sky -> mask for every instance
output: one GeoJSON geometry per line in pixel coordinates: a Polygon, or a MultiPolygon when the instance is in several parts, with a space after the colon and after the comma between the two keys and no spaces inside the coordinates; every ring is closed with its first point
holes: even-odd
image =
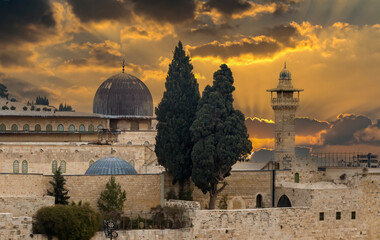
{"type": "Polygon", "coordinates": [[[311,148],[315,151],[355,151],[380,153],[380,127],[377,121],[380,117],[379,91],[380,87],[380,1],[376,0],[66,0],[0,0],[0,82],[7,86],[11,96],[22,102],[34,100],[37,95],[47,96],[51,104],[68,103],[78,112],[91,112],[93,97],[99,85],[109,77],[121,72],[122,59],[126,60],[126,72],[140,78],[150,89],[156,107],[162,96],[165,79],[175,46],[181,41],[192,60],[195,74],[202,92],[205,86],[212,83],[212,75],[225,62],[232,70],[235,81],[235,107],[245,113],[248,131],[253,142],[253,149],[273,148],[273,125],[274,113],[270,106],[270,96],[265,90],[277,86],[278,76],[285,62],[292,75],[294,87],[306,90],[301,95],[301,103],[297,112],[296,129],[296,144],[311,148]]]}

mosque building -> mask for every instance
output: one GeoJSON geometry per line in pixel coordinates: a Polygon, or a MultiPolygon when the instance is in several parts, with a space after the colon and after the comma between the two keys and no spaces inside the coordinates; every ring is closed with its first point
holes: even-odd
{"type": "MultiPolygon", "coordinates": [[[[84,174],[91,165],[101,159],[120,159],[127,161],[138,173],[161,172],[163,167],[157,166],[157,160],[154,152],[154,148],[156,131],[151,123],[154,119],[152,95],[146,85],[138,78],[124,72],[124,67],[122,72],[110,77],[100,85],[94,97],[93,104],[93,113],[55,111],[47,107],[31,106],[19,106],[6,110],[0,110],[0,172],[9,173],[33,173],[52,174],[59,166],[64,174],[84,174]]],[[[15,103],[2,99],[5,104],[15,105],[15,103]]]]}

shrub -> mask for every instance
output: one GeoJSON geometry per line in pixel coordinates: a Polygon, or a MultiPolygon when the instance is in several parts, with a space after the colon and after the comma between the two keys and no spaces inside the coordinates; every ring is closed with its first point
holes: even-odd
{"type": "Polygon", "coordinates": [[[27,107],[25,105],[23,108],[24,111],[27,111],[27,107]]]}
{"type": "Polygon", "coordinates": [[[166,197],[167,200],[174,199],[178,199],[176,195],[175,190],[173,188],[169,188],[171,189],[167,192],[167,199],[166,197]]]}
{"type": "Polygon", "coordinates": [[[35,110],[35,106],[32,105],[30,109],[31,111],[35,110]]]}
{"type": "Polygon", "coordinates": [[[8,110],[10,109],[6,106],[3,106],[2,109],[4,110],[8,110]]]}
{"type": "Polygon", "coordinates": [[[36,108],[36,111],[40,111],[41,109],[40,108],[36,108]]]}
{"type": "Polygon", "coordinates": [[[97,231],[100,225],[100,215],[86,204],[84,206],[72,205],[57,205],[49,207],[43,207],[37,211],[33,225],[34,233],[46,234],[49,238],[56,237],[60,240],[89,240],[97,231]]]}
{"type": "Polygon", "coordinates": [[[12,102],[16,102],[16,99],[15,98],[11,98],[10,101],[12,102]]]}
{"type": "Polygon", "coordinates": [[[14,110],[17,108],[15,106],[10,106],[12,107],[9,109],[14,110]]]}
{"type": "Polygon", "coordinates": [[[227,198],[228,200],[228,195],[226,194],[224,195],[223,195],[219,202],[219,209],[227,209],[228,207],[227,198]]]}

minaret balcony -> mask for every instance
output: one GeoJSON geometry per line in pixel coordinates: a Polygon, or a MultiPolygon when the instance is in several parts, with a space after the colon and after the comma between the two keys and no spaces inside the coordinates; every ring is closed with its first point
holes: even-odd
{"type": "Polygon", "coordinates": [[[298,106],[299,104],[299,98],[272,98],[271,101],[271,105],[274,106],[298,106]]]}

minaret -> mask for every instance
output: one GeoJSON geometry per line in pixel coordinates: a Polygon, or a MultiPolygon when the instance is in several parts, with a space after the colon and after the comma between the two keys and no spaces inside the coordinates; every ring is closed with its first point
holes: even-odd
{"type": "Polygon", "coordinates": [[[279,78],[279,82],[277,88],[266,90],[271,93],[271,105],[275,113],[275,144],[274,161],[280,164],[280,169],[291,169],[291,163],[295,156],[295,114],[299,104],[299,92],[304,90],[302,89],[294,89],[291,80],[291,73],[286,68],[286,62],[284,68],[280,73],[279,78]],[[297,92],[297,96],[295,96],[294,92],[297,92]]]}

